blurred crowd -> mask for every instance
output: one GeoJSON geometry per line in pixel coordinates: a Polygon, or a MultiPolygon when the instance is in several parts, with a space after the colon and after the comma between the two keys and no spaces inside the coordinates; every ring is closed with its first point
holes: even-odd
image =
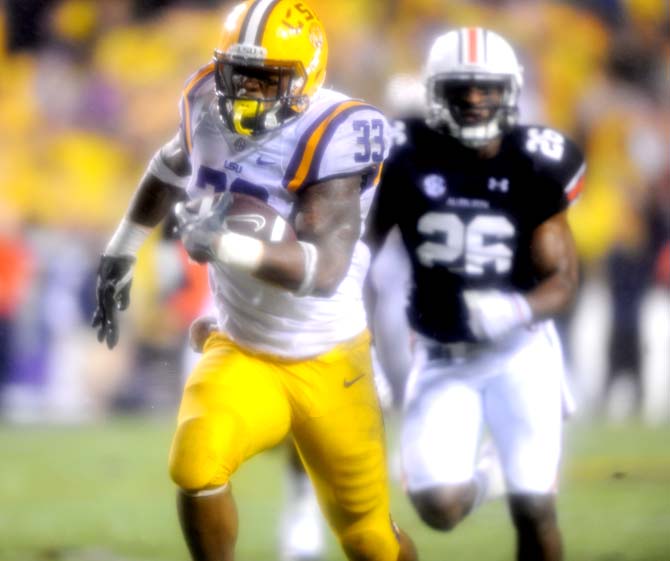
{"type": "MultiPolygon", "coordinates": [[[[0,417],[7,421],[82,421],[117,411],[174,410],[189,354],[185,339],[190,321],[208,307],[206,271],[186,258],[169,224],[156,233],[142,248],[119,347],[112,353],[97,342],[89,323],[95,300],[95,270],[99,256],[154,151],[175,133],[179,123],[177,106],[185,79],[210,59],[218,40],[224,3],[212,0],[7,0],[0,12],[0,271],[0,417]]],[[[582,296],[563,324],[575,385],[585,415],[607,413],[622,386],[626,412],[667,421],[670,398],[670,360],[665,356],[670,343],[670,22],[667,3],[662,0],[597,0],[579,1],[519,0],[311,0],[327,29],[330,47],[327,85],[376,104],[392,115],[407,110],[416,99],[423,60],[434,37],[451,27],[477,24],[498,31],[516,46],[525,69],[521,120],[547,123],[575,139],[585,151],[588,167],[586,188],[570,216],[583,266],[582,296]]]]}

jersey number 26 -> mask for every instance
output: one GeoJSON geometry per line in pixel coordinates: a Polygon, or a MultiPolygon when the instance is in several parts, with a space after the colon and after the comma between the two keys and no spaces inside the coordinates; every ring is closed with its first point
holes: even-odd
{"type": "Polygon", "coordinates": [[[418,223],[418,230],[421,234],[433,236],[441,233],[444,242],[426,241],[417,247],[417,257],[424,266],[444,265],[450,268],[459,267],[465,274],[475,276],[484,274],[486,265],[492,265],[496,273],[501,274],[507,273],[512,267],[513,250],[503,241],[515,236],[515,227],[506,217],[498,215],[478,215],[466,223],[456,213],[428,212],[421,217],[418,223]]]}

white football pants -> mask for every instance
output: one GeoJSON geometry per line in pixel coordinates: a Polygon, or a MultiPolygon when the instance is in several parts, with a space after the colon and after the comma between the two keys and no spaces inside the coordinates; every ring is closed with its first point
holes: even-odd
{"type": "Polygon", "coordinates": [[[402,436],[402,453],[404,474],[408,491],[420,491],[434,486],[467,482],[473,477],[480,438],[484,427],[488,429],[497,447],[508,493],[554,493],[561,450],[562,422],[565,404],[571,401],[566,384],[561,346],[553,322],[545,321],[530,328],[522,328],[495,345],[441,345],[426,338],[419,338],[416,343],[414,364],[407,388],[402,436]]]}

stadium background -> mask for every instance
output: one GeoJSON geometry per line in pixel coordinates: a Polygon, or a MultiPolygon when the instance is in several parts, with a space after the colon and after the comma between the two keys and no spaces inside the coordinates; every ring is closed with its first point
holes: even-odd
{"type": "MultiPolygon", "coordinates": [[[[125,208],[148,159],[178,126],[177,102],[186,77],[209,60],[218,38],[223,3],[211,1],[127,0],[6,0],[0,12],[0,309],[0,451],[0,559],[118,560],[184,559],[164,463],[183,371],[191,358],[184,352],[187,323],[207,305],[204,272],[188,261],[166,231],[156,233],[143,248],[118,348],[112,353],[97,343],[88,323],[94,304],[94,282],[98,256],[125,208]]],[[[569,559],[670,560],[670,357],[670,82],[668,78],[670,27],[667,2],[656,0],[531,1],[310,0],[328,31],[330,50],[327,85],[377,104],[391,114],[407,109],[417,91],[398,88],[417,76],[432,39],[449,27],[478,24],[499,31],[516,45],[525,69],[523,120],[547,123],[575,138],[586,152],[588,168],[585,192],[570,214],[583,266],[582,290],[572,314],[561,319],[580,410],[566,437],[566,476],[561,507],[569,559]]],[[[511,550],[511,532],[501,505],[487,507],[454,536],[439,536],[421,528],[396,487],[394,492],[401,518],[415,534],[428,559],[481,559],[490,553],[511,550]]],[[[266,473],[281,473],[280,451],[253,462],[240,476],[243,520],[242,551],[250,559],[271,559],[281,489],[266,473]]],[[[398,419],[389,414],[391,438],[398,419]]]]}

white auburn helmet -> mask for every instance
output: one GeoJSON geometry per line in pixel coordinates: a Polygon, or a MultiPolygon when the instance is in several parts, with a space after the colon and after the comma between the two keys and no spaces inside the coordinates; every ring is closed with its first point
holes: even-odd
{"type": "Polygon", "coordinates": [[[498,34],[482,28],[470,27],[450,31],[437,38],[431,47],[425,70],[425,79],[428,110],[427,122],[429,126],[439,129],[447,128],[448,132],[468,147],[479,147],[487,144],[516,122],[518,117],[518,98],[523,82],[522,69],[510,44],[498,34]],[[459,123],[457,110],[444,95],[444,85],[499,83],[503,86],[503,95],[500,105],[492,108],[492,117],[485,122],[468,125],[459,123]]]}

